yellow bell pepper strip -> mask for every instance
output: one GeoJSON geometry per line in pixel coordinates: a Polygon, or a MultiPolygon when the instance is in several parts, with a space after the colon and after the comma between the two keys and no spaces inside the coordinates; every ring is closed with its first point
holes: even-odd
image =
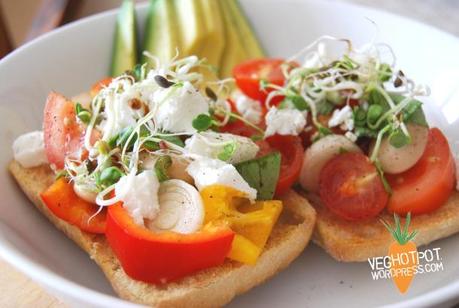
{"type": "Polygon", "coordinates": [[[248,200],[246,194],[233,188],[220,185],[212,185],[202,189],[201,194],[205,209],[205,223],[221,221],[225,223],[236,233],[229,253],[228,258],[247,264],[255,264],[263,249],[282,210],[282,201],[275,200],[259,201],[252,203],[248,200]]]}

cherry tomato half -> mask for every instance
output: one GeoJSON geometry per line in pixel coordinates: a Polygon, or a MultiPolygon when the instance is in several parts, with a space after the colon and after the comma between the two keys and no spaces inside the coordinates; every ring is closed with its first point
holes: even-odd
{"type": "Polygon", "coordinates": [[[413,214],[422,214],[434,211],[445,203],[454,189],[455,183],[455,164],[447,140],[438,128],[434,128],[429,131],[428,142],[424,153],[416,164],[408,170],[400,174],[394,175],[386,175],[393,192],[388,205],[388,211],[402,215],[406,215],[409,211],[413,214]]]}
{"type": "MultiPolygon", "coordinates": [[[[242,92],[249,97],[264,103],[268,94],[273,89],[268,89],[264,90],[260,89],[260,81],[263,80],[267,82],[281,86],[285,83],[285,78],[281,69],[281,64],[286,62],[282,59],[261,58],[263,59],[255,59],[244,62],[234,67],[233,72],[233,76],[235,79],[237,85],[242,92]]],[[[282,101],[283,97],[277,97],[271,101],[274,105],[282,101]]]]}
{"type": "Polygon", "coordinates": [[[319,179],[319,194],[322,201],[327,208],[338,216],[348,220],[357,220],[371,218],[377,216],[384,208],[388,202],[389,196],[385,189],[375,166],[372,164],[367,156],[361,153],[344,153],[333,158],[325,165],[320,174],[319,179]]]}
{"type": "Polygon", "coordinates": [[[274,135],[256,143],[260,146],[260,150],[257,156],[262,156],[274,151],[279,151],[281,154],[281,165],[279,179],[276,188],[276,195],[281,195],[287,192],[294,183],[298,180],[302,165],[303,164],[304,152],[300,138],[296,136],[291,136],[274,135]]]}

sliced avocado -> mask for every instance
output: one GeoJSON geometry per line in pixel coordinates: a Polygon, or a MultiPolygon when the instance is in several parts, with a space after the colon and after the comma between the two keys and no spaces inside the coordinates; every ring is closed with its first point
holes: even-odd
{"type": "Polygon", "coordinates": [[[239,33],[240,40],[243,47],[244,47],[249,58],[260,58],[265,56],[265,52],[258,39],[243,11],[238,0],[227,0],[228,7],[235,21],[234,25],[239,33]]]}
{"type": "Polygon", "coordinates": [[[234,66],[249,58],[242,44],[240,36],[238,31],[235,26],[237,21],[231,12],[229,1],[230,3],[232,0],[219,0],[221,10],[225,24],[225,36],[226,42],[221,61],[220,62],[220,78],[226,78],[232,76],[232,70],[234,66]]]}
{"type": "Polygon", "coordinates": [[[200,56],[199,54],[202,46],[207,38],[206,28],[202,12],[200,1],[194,0],[173,0],[178,21],[179,29],[177,30],[180,34],[181,46],[180,53],[180,57],[184,57],[192,55],[200,56]]]}
{"type": "MultiPolygon", "coordinates": [[[[225,46],[225,31],[223,19],[219,2],[214,0],[195,0],[200,3],[202,10],[200,17],[203,19],[206,30],[206,38],[201,47],[199,54],[202,58],[206,58],[209,64],[218,70],[225,46]]],[[[212,72],[212,70],[206,69],[201,70],[206,80],[211,80],[217,78],[217,72],[212,72]]]]}
{"type": "MultiPolygon", "coordinates": [[[[143,50],[150,52],[153,55],[159,58],[159,60],[163,62],[171,60],[176,54],[176,50],[180,48],[180,39],[179,26],[174,7],[174,1],[168,0],[150,0],[150,2],[146,24],[143,50]]],[[[154,65],[148,57],[144,56],[142,58],[142,63],[146,62],[154,65]]]]}
{"type": "Polygon", "coordinates": [[[271,200],[274,195],[278,180],[280,171],[281,155],[279,152],[273,152],[262,157],[239,163],[235,165],[235,167],[244,180],[253,188],[257,190],[257,200],[271,200]]]}
{"type": "Polygon", "coordinates": [[[133,0],[124,0],[120,8],[117,19],[116,24],[112,54],[110,73],[111,76],[117,76],[123,74],[125,71],[133,69],[137,62],[137,29],[135,7],[133,0]]]}

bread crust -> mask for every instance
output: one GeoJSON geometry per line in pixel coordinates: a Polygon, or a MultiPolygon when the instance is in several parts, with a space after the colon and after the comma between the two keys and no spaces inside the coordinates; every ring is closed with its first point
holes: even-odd
{"type": "Polygon", "coordinates": [[[171,282],[163,285],[155,285],[133,280],[124,272],[118,260],[103,235],[95,235],[82,231],[78,228],[69,224],[53,215],[41,200],[39,194],[47,188],[53,181],[53,174],[47,165],[28,169],[22,167],[17,161],[12,161],[9,166],[9,170],[21,188],[38,209],[59,229],[89,254],[91,258],[100,266],[115,291],[120,297],[140,304],[158,307],[176,307],[180,306],[195,307],[214,307],[221,306],[229,302],[237,295],[245,292],[262,283],[290,264],[304,249],[310,240],[316,219],[316,212],[307,200],[293,191],[288,192],[282,199],[284,203],[284,209],[278,222],[275,226],[266,247],[255,266],[245,265],[228,260],[221,266],[204,270],[175,282],[171,282]]]}
{"type": "MultiPolygon", "coordinates": [[[[386,212],[375,218],[362,221],[348,221],[341,218],[334,214],[322,205],[318,197],[300,192],[301,195],[308,199],[317,211],[317,215],[316,226],[313,235],[313,242],[320,246],[336,260],[346,262],[365,262],[369,258],[387,255],[389,246],[394,240],[393,238],[380,221],[381,218],[391,223],[394,221],[393,216],[386,212]]],[[[455,191],[444,205],[432,213],[412,217],[410,225],[410,230],[419,230],[414,240],[418,247],[449,236],[459,232],[459,192],[455,191]]]]}

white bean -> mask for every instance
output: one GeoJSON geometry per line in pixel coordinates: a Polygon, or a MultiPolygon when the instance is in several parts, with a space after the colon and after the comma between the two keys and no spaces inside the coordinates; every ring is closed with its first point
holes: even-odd
{"type": "Polygon", "coordinates": [[[300,183],[303,188],[310,192],[317,192],[319,187],[319,178],[321,170],[328,161],[339,154],[343,151],[352,152],[361,152],[361,149],[355,144],[347,138],[341,135],[328,135],[314,143],[305,151],[304,160],[300,176],[300,183]]]}

